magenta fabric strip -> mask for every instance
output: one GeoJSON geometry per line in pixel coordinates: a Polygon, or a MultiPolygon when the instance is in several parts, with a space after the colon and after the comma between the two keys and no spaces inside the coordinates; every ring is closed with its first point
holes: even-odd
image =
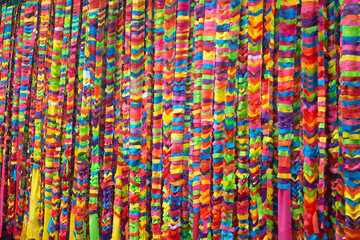
{"type": "Polygon", "coordinates": [[[281,240],[292,240],[292,236],[291,217],[291,201],[290,197],[291,193],[291,190],[287,189],[279,189],[278,192],[279,209],[278,212],[278,239],[281,240]]]}

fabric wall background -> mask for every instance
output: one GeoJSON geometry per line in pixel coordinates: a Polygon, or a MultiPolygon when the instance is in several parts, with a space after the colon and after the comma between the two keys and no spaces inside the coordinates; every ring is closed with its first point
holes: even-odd
{"type": "Polygon", "coordinates": [[[27,0],[19,5],[3,4],[1,8],[0,29],[0,177],[0,236],[15,239],[312,239],[360,239],[360,8],[360,2],[355,0],[168,0],[27,0]]]}

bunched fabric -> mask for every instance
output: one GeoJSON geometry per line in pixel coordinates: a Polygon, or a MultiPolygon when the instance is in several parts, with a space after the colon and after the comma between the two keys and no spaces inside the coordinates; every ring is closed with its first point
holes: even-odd
{"type": "Polygon", "coordinates": [[[10,239],[102,239],[254,239],[360,240],[360,0],[98,0],[27,0],[19,5],[2,4],[0,14],[0,236],[10,239]]]}

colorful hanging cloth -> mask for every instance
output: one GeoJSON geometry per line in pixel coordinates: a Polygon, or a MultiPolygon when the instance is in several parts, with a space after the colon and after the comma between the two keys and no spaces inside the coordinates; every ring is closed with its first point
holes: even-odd
{"type": "Polygon", "coordinates": [[[10,0],[0,6],[0,236],[10,239],[237,239],[360,239],[360,73],[360,2],[355,0],[121,0],[25,0],[16,5],[10,0]]]}

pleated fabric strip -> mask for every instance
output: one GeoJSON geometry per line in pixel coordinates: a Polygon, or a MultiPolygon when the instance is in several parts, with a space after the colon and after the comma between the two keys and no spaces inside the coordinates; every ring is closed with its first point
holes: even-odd
{"type": "Polygon", "coordinates": [[[359,117],[357,113],[359,106],[359,83],[358,81],[359,75],[356,69],[359,64],[358,49],[358,36],[360,19],[359,18],[359,2],[353,1],[342,1],[341,6],[342,32],[340,42],[341,55],[340,62],[340,91],[341,96],[340,109],[340,116],[342,133],[340,140],[340,150],[342,159],[339,170],[343,176],[344,186],[344,202],[345,202],[343,211],[345,219],[344,224],[344,237],[347,239],[356,239],[360,237],[360,233],[357,227],[360,220],[358,191],[359,185],[359,172],[357,160],[359,155],[359,117]]]}
{"type": "Polygon", "coordinates": [[[0,236],[12,239],[191,239],[359,239],[360,197],[359,147],[360,115],[358,45],[360,33],[360,3],[355,0],[177,0],[45,0],[39,1],[27,0],[15,7],[7,3],[0,6],[0,236]]]}

